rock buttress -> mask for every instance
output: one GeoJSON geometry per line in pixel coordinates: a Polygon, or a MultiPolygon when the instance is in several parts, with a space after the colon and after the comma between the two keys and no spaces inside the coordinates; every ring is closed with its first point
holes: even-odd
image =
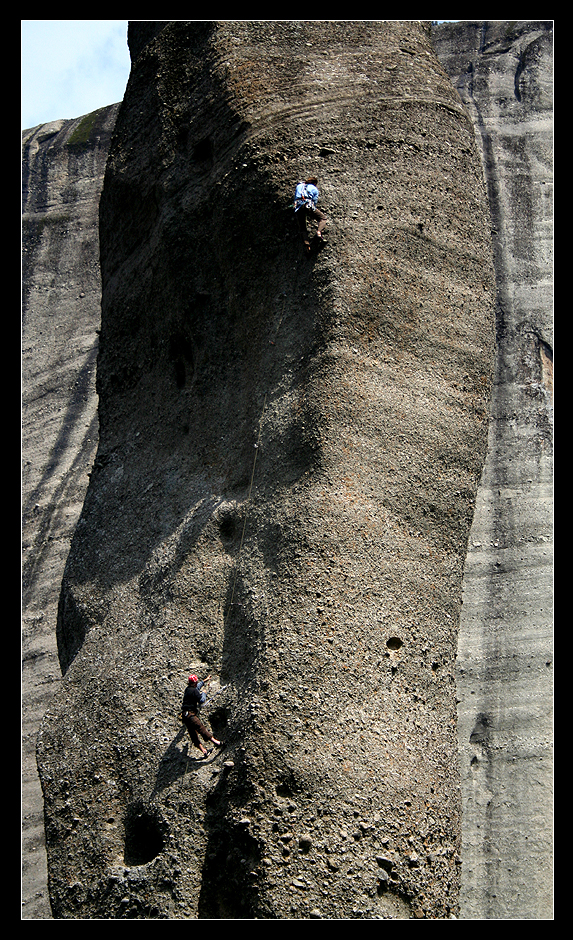
{"type": "Polygon", "coordinates": [[[22,589],[22,916],[27,919],[50,918],[44,845],[43,802],[36,764],[35,746],[40,721],[61,676],[55,637],[59,593],[67,555],[80,514],[97,446],[97,402],[95,378],[101,303],[98,231],[98,206],[111,132],[118,107],[117,103],[74,120],[50,122],[22,132],[22,589]]]}
{"type": "Polygon", "coordinates": [[[497,359],[492,398],[488,453],[478,494],[465,568],[463,602],[458,649],[458,717],[463,800],[461,916],[465,919],[552,919],[553,911],[553,403],[553,23],[545,21],[466,22],[435,27],[431,33],[439,56],[473,120],[482,157],[492,219],[496,282],[497,359]]]}
{"type": "Polygon", "coordinates": [[[45,796],[52,904],[57,917],[214,918],[448,918],[458,910],[460,819],[454,669],[463,562],[486,445],[493,353],[493,279],[488,210],[472,126],[420,23],[175,22],[137,41],[138,24],[129,25],[134,62],[110,151],[101,203],[102,327],[98,370],[100,446],[64,578],[59,613],[59,647],[65,678],[39,738],[38,753],[45,796]],[[214,676],[205,718],[226,747],[202,763],[176,717],[189,670],[214,676]],[[329,222],[329,245],[316,256],[305,258],[289,205],[297,180],[316,173],[329,222]]]}

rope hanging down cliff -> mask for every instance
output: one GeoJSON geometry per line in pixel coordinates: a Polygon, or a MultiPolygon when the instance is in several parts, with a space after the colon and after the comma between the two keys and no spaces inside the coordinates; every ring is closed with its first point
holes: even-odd
{"type": "MultiPolygon", "coordinates": [[[[254,478],[257,458],[261,435],[262,423],[264,412],[266,406],[267,394],[265,394],[261,416],[259,422],[259,428],[257,440],[254,446],[255,451],[249,489],[246,504],[247,507],[250,501],[254,478]]],[[[236,585],[238,574],[239,565],[246,528],[248,514],[246,510],[245,512],[237,560],[229,609],[233,606],[236,585]]]]}
{"type": "MultiPolygon", "coordinates": [[[[239,572],[239,566],[245,535],[248,518],[248,508],[251,498],[252,491],[258,454],[259,453],[263,419],[265,411],[268,393],[265,394],[259,422],[257,440],[254,446],[254,456],[248,493],[245,503],[245,512],[238,554],[235,567],[235,573],[230,602],[228,606],[227,613],[224,617],[224,623],[233,606],[236,586],[239,572]]],[[[274,333],[273,339],[269,340],[269,344],[274,346],[276,342],[281,325],[283,321],[287,294],[283,293],[283,302],[278,324],[274,333]]]]}
{"type": "MultiPolygon", "coordinates": [[[[307,254],[312,250],[307,230],[307,218],[312,218],[319,224],[314,238],[321,246],[324,242],[323,232],[328,222],[326,215],[316,208],[320,193],[317,187],[318,179],[313,176],[298,184],[295,191],[294,201],[292,205],[303,240],[304,247],[307,254]]],[[[259,422],[259,428],[255,451],[248,495],[245,506],[248,507],[251,497],[258,452],[260,443],[262,424],[267,398],[266,392],[259,422]]],[[[230,603],[227,614],[233,606],[239,566],[246,528],[248,513],[246,509],[243,525],[230,603]]],[[[269,343],[274,346],[283,320],[286,298],[286,294],[283,293],[283,301],[281,313],[274,337],[269,343]]]]}

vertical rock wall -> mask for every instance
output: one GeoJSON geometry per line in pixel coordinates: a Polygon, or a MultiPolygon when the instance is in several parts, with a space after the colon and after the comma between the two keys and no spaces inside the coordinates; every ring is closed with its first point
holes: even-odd
{"type": "Polygon", "coordinates": [[[36,766],[35,743],[41,717],[61,676],[55,633],[58,600],[66,558],[85,495],[98,440],[97,398],[94,385],[101,309],[101,286],[99,262],[98,206],[108,148],[118,104],[81,118],[55,122],[22,132],[23,323],[22,328],[22,440],[23,580],[22,609],[23,791],[23,916],[50,917],[45,868],[43,802],[36,766]]]}
{"type": "Polygon", "coordinates": [[[454,671],[464,558],[485,451],[493,357],[493,278],[489,214],[473,127],[433,51],[426,28],[417,23],[172,23],[129,27],[133,68],[110,151],[101,206],[102,326],[98,368],[100,443],[66,569],[58,619],[59,655],[66,672],[38,738],[38,760],[45,799],[51,901],[57,917],[450,917],[458,911],[460,819],[454,671]],[[227,747],[206,763],[196,762],[175,717],[189,669],[213,673],[216,695],[206,717],[227,747]],[[317,257],[304,258],[289,206],[293,184],[311,171],[320,175],[324,206],[331,219],[329,245],[317,257]]]}
{"type": "Polygon", "coordinates": [[[492,219],[497,289],[496,317],[498,350],[487,461],[480,487],[466,565],[458,660],[459,727],[464,811],[463,815],[461,912],[464,918],[552,918],[552,775],[552,621],[552,508],[553,277],[552,270],[553,35],[551,21],[446,23],[432,30],[436,50],[473,119],[488,186],[492,219]]]}

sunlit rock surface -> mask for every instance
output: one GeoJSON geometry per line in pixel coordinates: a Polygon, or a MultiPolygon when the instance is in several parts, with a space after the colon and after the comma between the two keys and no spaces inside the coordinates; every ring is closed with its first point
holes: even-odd
{"type": "Polygon", "coordinates": [[[458,666],[459,727],[464,811],[463,815],[461,911],[465,918],[552,918],[553,852],[552,836],[553,582],[553,452],[552,429],[553,369],[553,34],[551,22],[468,22],[433,29],[434,46],[474,121],[487,181],[491,209],[497,285],[496,321],[498,349],[488,456],[478,497],[466,564],[458,666]]]}
{"type": "Polygon", "coordinates": [[[99,264],[98,207],[109,142],[118,104],[79,118],[59,121],[22,131],[23,320],[22,325],[22,566],[23,577],[22,600],[23,779],[22,788],[23,826],[23,917],[51,917],[46,891],[43,804],[36,766],[35,745],[40,720],[61,676],[56,647],[55,627],[62,576],[74,529],[80,514],[98,441],[97,396],[94,388],[101,309],[101,284],[99,264]]]}
{"type": "Polygon", "coordinates": [[[420,23],[173,23],[129,31],[134,64],[110,149],[101,203],[102,321],[98,369],[100,440],[91,480],[64,576],[58,624],[59,653],[66,673],[41,729],[38,758],[45,798],[52,906],[57,917],[319,917],[446,918],[458,913],[461,796],[457,768],[455,662],[463,564],[485,452],[494,348],[494,287],[489,211],[473,128],[420,23]],[[176,716],[189,668],[213,674],[217,695],[206,716],[226,748],[206,763],[195,763],[176,716]],[[327,249],[305,259],[289,206],[295,182],[313,171],[319,176],[323,207],[331,220],[327,249]]]}

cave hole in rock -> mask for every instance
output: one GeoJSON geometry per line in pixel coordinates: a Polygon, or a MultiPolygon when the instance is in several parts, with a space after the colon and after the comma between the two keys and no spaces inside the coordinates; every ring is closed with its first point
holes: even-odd
{"type": "Polygon", "coordinates": [[[199,141],[195,146],[193,150],[193,160],[199,163],[211,163],[213,159],[214,149],[212,140],[208,137],[199,141]]]}
{"type": "Polygon", "coordinates": [[[209,719],[212,729],[218,739],[226,736],[229,714],[229,710],[224,706],[220,706],[210,713],[209,719]]]}
{"type": "Polygon", "coordinates": [[[390,637],[386,643],[387,647],[391,650],[398,650],[403,646],[403,642],[400,638],[396,637],[390,637]]]}
{"type": "Polygon", "coordinates": [[[276,784],[276,793],[279,798],[288,799],[294,798],[301,788],[292,770],[286,770],[281,774],[279,779],[276,784]]]}
{"type": "Polygon", "coordinates": [[[151,861],[160,854],[165,844],[165,826],[160,819],[156,811],[147,809],[139,802],[128,809],[125,819],[125,830],[124,863],[129,866],[142,865],[151,861]]]}
{"type": "Polygon", "coordinates": [[[221,519],[219,526],[219,530],[222,538],[226,540],[230,540],[235,536],[236,530],[236,526],[235,521],[232,516],[226,516],[221,519]]]}

